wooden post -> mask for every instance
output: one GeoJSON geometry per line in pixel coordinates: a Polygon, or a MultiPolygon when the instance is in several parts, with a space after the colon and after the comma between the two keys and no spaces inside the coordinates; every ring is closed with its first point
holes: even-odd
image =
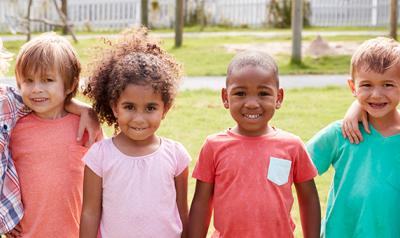
{"type": "Polygon", "coordinates": [[[390,11],[390,37],[396,40],[397,40],[397,28],[398,8],[398,1],[396,0],[391,0],[390,11]]]}
{"type": "Polygon", "coordinates": [[[292,37],[292,51],[291,62],[296,64],[301,63],[302,58],[301,54],[302,28],[303,23],[302,10],[302,0],[292,0],[292,15],[291,19],[292,37]]]}
{"type": "MultiPolygon", "coordinates": [[[[67,0],[61,0],[61,11],[66,17],[67,20],[68,18],[67,4],[67,0]]],[[[65,25],[65,27],[63,27],[62,32],[63,35],[66,35],[68,33],[68,29],[65,25]]]]}
{"type": "Polygon", "coordinates": [[[149,27],[148,16],[148,0],[141,0],[141,24],[146,27],[148,28],[149,27]]]}
{"type": "Polygon", "coordinates": [[[31,33],[30,22],[31,24],[30,17],[32,2],[32,0],[29,0],[28,5],[27,18],[26,16],[27,22],[27,41],[30,41],[31,37],[31,33]]]}
{"type": "Polygon", "coordinates": [[[179,48],[182,44],[183,39],[183,35],[184,17],[184,0],[176,0],[176,11],[175,30],[175,47],[179,48]]]}

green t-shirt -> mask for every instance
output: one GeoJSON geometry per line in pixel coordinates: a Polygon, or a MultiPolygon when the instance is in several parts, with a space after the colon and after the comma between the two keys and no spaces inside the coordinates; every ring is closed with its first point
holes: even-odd
{"type": "Polygon", "coordinates": [[[322,237],[334,238],[379,237],[385,238],[400,237],[400,134],[388,137],[384,137],[371,126],[371,134],[369,135],[361,128],[364,141],[358,145],[350,143],[341,136],[341,120],[331,124],[319,132],[307,144],[307,149],[320,175],[327,171],[332,164],[335,171],[328,198],[326,215],[321,229],[322,237]]]}

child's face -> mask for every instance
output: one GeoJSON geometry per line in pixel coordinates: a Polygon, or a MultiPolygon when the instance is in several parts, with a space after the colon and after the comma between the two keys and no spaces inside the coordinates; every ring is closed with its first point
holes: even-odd
{"type": "Polygon", "coordinates": [[[233,71],[228,80],[228,84],[226,89],[222,89],[222,99],[225,108],[229,109],[232,117],[237,123],[237,133],[248,136],[257,136],[266,134],[268,131],[268,123],[274,115],[275,110],[279,108],[283,99],[283,90],[277,88],[277,83],[273,73],[259,67],[247,66],[237,71],[233,71]]]}
{"type": "Polygon", "coordinates": [[[72,91],[70,90],[66,90],[64,86],[64,81],[58,73],[54,70],[49,70],[45,76],[38,74],[28,74],[27,77],[19,80],[20,84],[20,89],[23,101],[36,115],[42,118],[47,119],[54,119],[58,118],[63,117],[66,113],[64,109],[64,105],[66,96],[72,91]]]}
{"type": "Polygon", "coordinates": [[[349,80],[348,82],[354,96],[356,96],[362,108],[373,118],[383,118],[390,115],[392,113],[396,112],[396,108],[400,101],[400,63],[388,69],[384,74],[381,74],[369,71],[367,72],[361,69],[356,71],[354,75],[354,80],[349,80]]]}
{"type": "Polygon", "coordinates": [[[145,86],[130,84],[129,83],[119,97],[118,101],[112,108],[122,133],[132,140],[145,142],[153,139],[154,134],[159,127],[162,120],[168,110],[162,100],[160,93],[155,93],[151,86],[145,86]]]}

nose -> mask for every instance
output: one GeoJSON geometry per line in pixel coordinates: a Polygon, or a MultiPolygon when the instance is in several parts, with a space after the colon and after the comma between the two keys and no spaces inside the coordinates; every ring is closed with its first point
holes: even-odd
{"type": "Polygon", "coordinates": [[[379,87],[375,87],[377,88],[374,88],[371,94],[371,97],[374,98],[378,98],[382,97],[383,93],[383,91],[382,93],[383,89],[379,87]]]}
{"type": "Polygon", "coordinates": [[[144,116],[143,113],[135,113],[132,118],[132,120],[136,125],[140,125],[145,123],[145,121],[146,121],[144,116]]]}
{"type": "Polygon", "coordinates": [[[259,103],[257,99],[258,98],[253,97],[249,97],[246,101],[245,103],[245,107],[250,108],[257,108],[259,107],[259,103]]]}
{"type": "Polygon", "coordinates": [[[40,82],[37,82],[33,83],[32,91],[35,93],[39,93],[43,91],[42,84],[40,82]]]}

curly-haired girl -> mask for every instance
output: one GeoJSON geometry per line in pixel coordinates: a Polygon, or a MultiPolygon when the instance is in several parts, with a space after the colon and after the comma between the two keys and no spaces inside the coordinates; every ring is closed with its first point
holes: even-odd
{"type": "Polygon", "coordinates": [[[87,88],[84,93],[92,100],[94,109],[98,114],[100,121],[115,127],[116,134],[112,138],[106,139],[93,145],[84,158],[86,164],[84,182],[84,194],[80,230],[80,237],[96,237],[99,230],[102,237],[184,237],[188,215],[187,200],[187,187],[189,155],[181,143],[154,135],[170,108],[175,97],[181,74],[180,65],[160,47],[158,43],[149,37],[145,28],[123,32],[120,38],[101,51],[101,57],[95,63],[94,71],[89,80],[87,88]]]}

